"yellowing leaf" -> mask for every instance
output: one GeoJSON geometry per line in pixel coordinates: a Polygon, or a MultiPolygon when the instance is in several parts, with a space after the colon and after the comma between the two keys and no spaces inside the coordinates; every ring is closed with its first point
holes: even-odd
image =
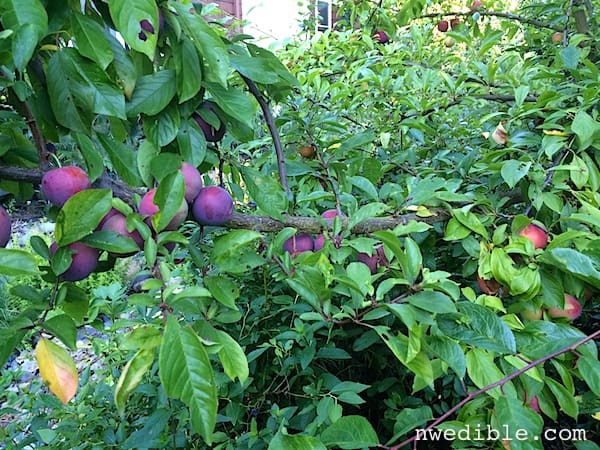
{"type": "Polygon", "coordinates": [[[600,421],[600,412],[598,412],[594,414],[591,416],[595,419],[600,421]]]}
{"type": "Polygon", "coordinates": [[[336,149],[340,147],[341,145],[341,143],[335,143],[331,145],[327,148],[332,149],[336,149]]]}
{"type": "Polygon", "coordinates": [[[568,134],[563,131],[557,130],[543,130],[543,133],[547,135],[556,136],[562,136],[560,137],[568,136],[568,134]]]}
{"type": "Polygon", "coordinates": [[[35,355],[39,368],[41,377],[48,386],[51,392],[55,395],[65,404],[76,395],[78,384],[78,374],[73,360],[69,353],[63,348],[48,339],[42,338],[38,343],[35,349],[35,355]]]}
{"type": "Polygon", "coordinates": [[[420,217],[429,217],[434,216],[434,212],[433,214],[427,207],[420,205],[419,206],[417,210],[416,215],[420,217]]]}

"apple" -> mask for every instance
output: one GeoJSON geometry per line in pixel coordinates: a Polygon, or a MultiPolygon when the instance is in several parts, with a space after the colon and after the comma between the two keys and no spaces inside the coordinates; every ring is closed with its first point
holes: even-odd
{"type": "Polygon", "coordinates": [[[385,44],[389,42],[390,40],[388,35],[385,31],[381,30],[379,30],[374,33],[374,38],[377,42],[381,44],[385,44]]]}
{"type": "Polygon", "coordinates": [[[91,184],[87,173],[80,168],[75,166],[65,166],[59,168],[51,169],[44,174],[41,184],[41,191],[45,198],[55,206],[62,207],[66,201],[76,193],[90,188],[91,184]]]}
{"type": "Polygon", "coordinates": [[[496,279],[485,279],[478,275],[477,280],[478,286],[481,292],[488,295],[496,295],[499,291],[501,286],[496,279]]]}
{"type": "Polygon", "coordinates": [[[482,1],[480,0],[474,0],[471,5],[470,7],[470,11],[473,12],[484,7],[484,5],[482,1]]]}
{"type": "MultiPolygon", "coordinates": [[[[71,264],[67,270],[58,276],[63,280],[72,282],[81,280],[87,277],[96,269],[100,253],[98,249],[91,247],[79,242],[77,242],[67,245],[67,248],[73,251],[71,264]]],[[[53,242],[50,247],[50,254],[53,256],[58,248],[57,242],[53,242]]]]}
{"type": "Polygon", "coordinates": [[[228,191],[218,186],[209,186],[201,189],[194,202],[192,208],[193,217],[201,224],[206,225],[221,225],[227,222],[231,219],[233,212],[233,200],[228,191]]]}
{"type": "Polygon", "coordinates": [[[188,203],[192,203],[202,188],[203,186],[202,177],[200,173],[196,167],[191,164],[187,162],[183,162],[181,167],[179,169],[183,176],[185,185],[185,199],[188,203]]]}
{"type": "Polygon", "coordinates": [[[440,20],[437,25],[437,29],[441,32],[447,32],[449,28],[449,22],[445,20],[440,20]]]}
{"type": "MultiPolygon", "coordinates": [[[[192,114],[192,116],[202,130],[205,137],[206,141],[215,143],[221,141],[224,136],[226,131],[226,127],[219,117],[219,128],[217,129],[202,118],[201,114],[196,112],[192,114]]],[[[206,110],[216,115],[215,110],[213,103],[209,101],[205,101],[199,106],[199,110],[206,110]]]]}
{"type": "Polygon", "coordinates": [[[560,318],[564,317],[571,321],[577,318],[581,315],[582,311],[582,305],[576,298],[569,294],[565,293],[564,300],[564,308],[554,307],[548,308],[547,312],[549,317],[556,318],[560,318]]]}
{"type": "Polygon", "coordinates": [[[11,218],[6,210],[0,205],[0,247],[6,247],[11,238],[11,234],[12,226],[11,218]]]}
{"type": "Polygon", "coordinates": [[[301,253],[308,251],[313,251],[314,247],[313,239],[311,235],[306,233],[299,233],[286,240],[283,244],[283,251],[287,252],[293,257],[301,253]]]}
{"type": "Polygon", "coordinates": [[[530,223],[525,227],[523,229],[519,230],[517,234],[530,240],[534,245],[535,249],[543,249],[547,246],[548,242],[548,234],[546,230],[540,226],[534,223],[530,223]]]}
{"type": "Polygon", "coordinates": [[[301,156],[305,158],[311,158],[315,155],[315,150],[314,146],[310,145],[306,145],[299,148],[298,151],[301,156]]]}
{"type": "MultiPolygon", "coordinates": [[[[142,198],[138,209],[139,213],[147,217],[146,222],[152,229],[153,227],[151,217],[159,211],[159,207],[154,203],[154,199],[157,188],[152,188],[142,198]]],[[[183,222],[186,218],[188,213],[188,205],[184,198],[179,208],[174,216],[164,230],[176,230],[183,222]]]]}

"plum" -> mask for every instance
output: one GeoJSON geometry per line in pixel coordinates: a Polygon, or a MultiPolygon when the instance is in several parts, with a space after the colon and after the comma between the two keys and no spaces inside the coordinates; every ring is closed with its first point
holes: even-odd
{"type": "Polygon", "coordinates": [[[283,244],[283,250],[289,253],[293,257],[301,253],[308,251],[312,251],[314,248],[314,244],[313,239],[311,235],[306,233],[299,233],[286,240],[283,244]]]}
{"type": "Polygon", "coordinates": [[[530,240],[534,244],[534,248],[539,249],[544,249],[548,243],[548,234],[546,230],[540,226],[533,223],[530,223],[525,227],[518,232],[517,234],[526,238],[530,240]]]}
{"type": "MultiPolygon", "coordinates": [[[[113,231],[123,236],[133,239],[141,250],[144,246],[144,241],[140,233],[136,230],[128,231],[126,221],[126,217],[118,212],[108,219],[103,225],[101,229],[106,230],[113,231]]],[[[129,256],[132,254],[120,254],[120,256],[129,256]]]]}
{"type": "Polygon", "coordinates": [[[55,206],[62,207],[66,201],[76,193],[91,187],[90,179],[85,171],[78,167],[74,166],[63,167],[52,169],[45,173],[42,179],[41,187],[42,195],[55,206]]]}
{"type": "Polygon", "coordinates": [[[6,247],[11,238],[11,233],[12,225],[11,218],[7,212],[4,208],[0,206],[0,247],[6,247]]]}
{"type": "MultiPolygon", "coordinates": [[[[215,143],[221,141],[224,136],[226,131],[226,127],[224,123],[219,118],[219,127],[218,129],[204,120],[199,112],[192,113],[192,117],[197,123],[202,130],[204,134],[206,141],[215,143]]],[[[199,111],[203,110],[207,110],[216,115],[215,113],[215,109],[212,102],[208,101],[204,101],[199,107],[199,111]]]]}
{"type": "MultiPolygon", "coordinates": [[[[138,209],[140,214],[147,216],[146,222],[152,229],[153,227],[151,217],[159,211],[159,207],[154,203],[154,199],[157,188],[152,188],[142,198],[138,209]]],[[[188,213],[188,205],[184,198],[178,210],[167,226],[164,228],[167,230],[176,230],[183,222],[186,218],[188,213]]]]}
{"type": "Polygon", "coordinates": [[[183,176],[185,185],[185,199],[188,203],[192,203],[199,193],[203,186],[202,177],[200,173],[196,167],[189,163],[183,161],[183,163],[179,170],[180,170],[183,176]]]}
{"type": "Polygon", "coordinates": [[[218,186],[209,186],[201,189],[194,202],[192,208],[193,217],[201,224],[206,225],[221,225],[227,222],[231,219],[233,212],[233,200],[230,194],[224,189],[218,186]]]}
{"type": "Polygon", "coordinates": [[[571,321],[577,318],[581,315],[582,311],[582,305],[576,298],[569,294],[565,293],[564,298],[564,308],[554,307],[548,308],[547,312],[549,317],[556,318],[560,318],[564,317],[571,321]]]}
{"type": "Polygon", "coordinates": [[[370,255],[361,251],[357,256],[357,261],[365,264],[370,270],[372,274],[376,274],[378,266],[388,264],[388,261],[385,255],[383,247],[381,245],[376,248],[375,254],[370,255]]]}
{"type": "MultiPolygon", "coordinates": [[[[100,253],[98,249],[86,245],[80,242],[75,242],[66,246],[67,248],[73,251],[71,264],[67,270],[58,276],[63,280],[72,282],[82,280],[91,274],[96,268],[100,253]]],[[[50,254],[53,255],[59,247],[55,241],[50,247],[50,254]]]]}

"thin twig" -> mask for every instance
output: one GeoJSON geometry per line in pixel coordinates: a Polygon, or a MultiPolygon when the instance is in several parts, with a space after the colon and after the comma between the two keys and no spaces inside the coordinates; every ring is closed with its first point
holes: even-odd
{"type": "Polygon", "coordinates": [[[277,159],[280,182],[289,199],[293,198],[287,179],[287,172],[284,154],[278,130],[275,124],[274,118],[265,96],[261,93],[255,82],[241,74],[239,74],[249,88],[249,90],[259,103],[266,123],[269,129],[274,145],[277,159]]]}
{"type": "MultiPolygon", "coordinates": [[[[431,430],[438,425],[443,422],[467,403],[480,395],[497,387],[501,387],[510,381],[531,369],[540,365],[549,360],[568,352],[573,351],[580,346],[588,342],[600,337],[600,329],[592,334],[578,341],[574,344],[564,347],[550,354],[531,362],[522,368],[511,374],[491,384],[471,393],[460,402],[426,427],[423,431],[431,430]]],[[[388,450],[398,450],[407,445],[417,440],[419,433],[399,444],[390,447],[382,446],[379,447],[388,450]]]]}

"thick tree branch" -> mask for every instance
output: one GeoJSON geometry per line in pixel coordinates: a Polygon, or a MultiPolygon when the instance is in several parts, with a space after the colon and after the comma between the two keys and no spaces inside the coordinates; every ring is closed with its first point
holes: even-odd
{"type": "MultiPolygon", "coordinates": [[[[531,362],[515,372],[485,387],[471,393],[460,402],[426,427],[424,431],[430,430],[443,422],[467,403],[478,396],[495,388],[503,386],[510,381],[516,378],[531,369],[540,365],[549,360],[568,352],[574,351],[582,345],[590,341],[600,338],[600,329],[592,334],[582,339],[571,345],[562,348],[543,357],[531,362]]],[[[398,450],[408,445],[416,440],[419,434],[416,435],[398,444],[391,447],[381,446],[379,447],[388,450],[398,450]]]]}
{"type": "MultiPolygon", "coordinates": [[[[525,23],[540,28],[546,28],[562,32],[564,28],[559,25],[552,25],[540,20],[532,19],[512,13],[486,10],[478,10],[477,13],[481,16],[487,16],[498,17],[525,23]]],[[[431,13],[419,16],[419,18],[432,18],[450,16],[470,16],[474,14],[473,12],[466,12],[462,11],[460,12],[449,12],[431,13]]]]}
{"type": "Polygon", "coordinates": [[[291,193],[287,179],[287,171],[280,136],[272,113],[267,101],[254,82],[240,73],[240,75],[259,104],[263,113],[264,118],[272,137],[276,153],[280,182],[289,198],[291,199],[291,193]]]}

